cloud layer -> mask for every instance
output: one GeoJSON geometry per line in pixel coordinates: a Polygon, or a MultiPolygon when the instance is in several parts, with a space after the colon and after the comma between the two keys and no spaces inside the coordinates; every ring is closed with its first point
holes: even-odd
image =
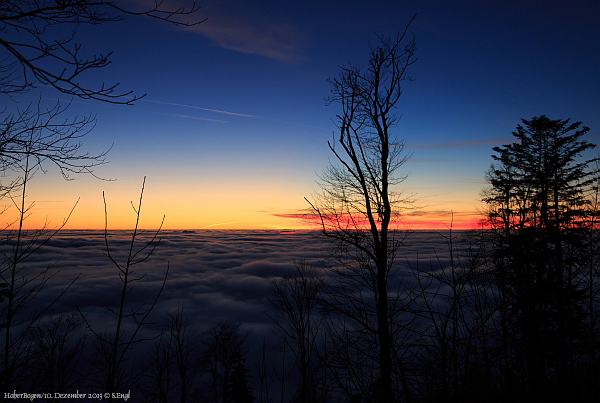
{"type": "MultiPolygon", "coordinates": [[[[145,262],[134,267],[134,275],[146,275],[143,279],[133,284],[133,291],[127,296],[132,305],[150,303],[160,288],[168,266],[169,274],[156,311],[159,316],[175,310],[180,303],[203,331],[219,321],[245,324],[249,327],[270,325],[266,314],[269,283],[274,279],[294,271],[294,261],[304,259],[324,272],[328,264],[328,242],[316,233],[301,231],[207,231],[165,231],[161,233],[162,240],[151,257],[145,262]]],[[[44,301],[49,301],[72,280],[80,276],[59,303],[60,311],[71,311],[77,307],[83,311],[105,319],[100,322],[110,326],[108,307],[116,307],[121,284],[117,269],[106,256],[106,249],[102,231],[63,231],[22,264],[32,272],[52,265],[58,273],[39,297],[44,301]]],[[[446,240],[437,232],[419,231],[408,235],[397,262],[401,270],[418,257],[422,264],[436,263],[439,256],[445,254],[446,240]]],[[[116,262],[124,262],[129,248],[129,231],[114,231],[109,234],[109,249],[116,262]]],[[[143,236],[138,245],[143,245],[143,236]]]]}
{"type": "MultiPolygon", "coordinates": [[[[325,274],[332,263],[328,258],[330,248],[328,242],[316,232],[296,231],[235,231],[202,230],[198,231],[165,231],[161,233],[162,240],[151,257],[146,261],[134,267],[133,276],[142,279],[134,283],[127,296],[126,310],[149,306],[161,288],[165,273],[169,269],[166,285],[149,323],[138,336],[151,339],[168,327],[168,316],[181,306],[199,335],[219,322],[241,323],[243,331],[250,330],[248,360],[253,365],[258,360],[264,339],[272,353],[276,355],[281,342],[273,332],[272,324],[267,314],[270,307],[268,301],[270,282],[295,270],[293,261],[303,259],[325,274]]],[[[117,308],[122,285],[117,269],[108,258],[102,231],[63,231],[22,264],[23,269],[32,273],[52,266],[57,273],[37,297],[34,306],[39,307],[47,305],[72,281],[77,280],[53,308],[52,314],[81,311],[97,333],[114,332],[116,317],[109,311],[117,308]]],[[[406,236],[397,258],[398,273],[392,278],[400,283],[390,285],[390,291],[415,284],[414,273],[409,268],[424,270],[442,270],[448,263],[448,246],[444,234],[431,231],[418,231],[406,236]]],[[[114,231],[109,234],[108,243],[111,256],[119,263],[125,262],[129,249],[130,233],[126,231],[114,231]]],[[[140,246],[151,237],[151,232],[140,236],[140,246]]],[[[464,245],[456,241],[454,251],[459,254],[464,245]]],[[[0,252],[9,253],[11,245],[0,246],[0,252]]],[[[132,330],[130,323],[125,331],[132,330]]]]}

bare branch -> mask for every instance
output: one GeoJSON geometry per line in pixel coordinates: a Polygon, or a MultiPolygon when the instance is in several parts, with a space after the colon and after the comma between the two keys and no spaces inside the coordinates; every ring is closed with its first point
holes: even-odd
{"type": "Polygon", "coordinates": [[[126,6],[110,0],[63,0],[59,1],[49,0],[2,1],[0,8],[0,47],[5,55],[0,65],[0,92],[8,95],[25,91],[38,85],[48,85],[65,94],[85,99],[92,99],[110,103],[123,104],[131,104],[145,95],[137,96],[131,91],[119,91],[119,83],[111,84],[102,83],[93,87],[80,83],[86,72],[100,69],[110,64],[112,53],[81,56],[81,45],[76,41],[79,27],[83,25],[94,25],[124,21],[126,17],[146,17],[182,27],[187,27],[199,24],[204,21],[196,18],[199,8],[195,3],[188,8],[181,7],[169,9],[164,7],[162,1],[156,1],[152,7],[136,9],[131,3],[126,6]]]}

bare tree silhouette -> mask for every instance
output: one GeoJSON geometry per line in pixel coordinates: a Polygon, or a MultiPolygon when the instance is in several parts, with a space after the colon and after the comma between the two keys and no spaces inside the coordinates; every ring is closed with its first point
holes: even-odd
{"type": "Polygon", "coordinates": [[[189,400],[197,373],[197,365],[199,348],[198,341],[198,336],[195,331],[191,326],[190,319],[185,313],[182,306],[178,306],[177,312],[170,314],[170,331],[171,343],[174,355],[174,362],[176,367],[177,381],[176,386],[178,386],[179,398],[178,400],[183,403],[189,400]]]}
{"type": "Polygon", "coordinates": [[[255,370],[259,384],[258,399],[259,403],[273,403],[274,399],[271,395],[271,389],[275,379],[273,372],[274,372],[274,367],[269,365],[270,363],[267,353],[267,346],[266,339],[263,338],[261,357],[256,361],[255,370]]]}
{"type": "Polygon", "coordinates": [[[49,165],[55,165],[67,180],[75,173],[93,174],[93,168],[105,162],[105,153],[94,155],[80,151],[80,139],[87,134],[94,122],[90,117],[79,119],[65,119],[62,115],[65,110],[59,103],[45,110],[39,103],[36,109],[29,107],[19,113],[6,115],[0,125],[0,162],[3,175],[9,179],[7,183],[2,185],[0,197],[10,199],[17,213],[15,221],[7,224],[7,231],[3,231],[2,252],[3,260],[0,269],[0,281],[4,295],[0,311],[2,339],[2,383],[4,387],[18,383],[20,377],[17,373],[28,368],[25,353],[30,332],[39,320],[66,291],[73,283],[67,284],[50,304],[31,309],[37,295],[58,271],[52,263],[45,269],[35,272],[26,267],[27,259],[50,241],[67,222],[72,212],[67,217],[56,229],[45,224],[37,230],[24,230],[24,223],[31,214],[34,204],[27,201],[28,185],[35,175],[49,165]]]}
{"type": "Polygon", "coordinates": [[[248,382],[249,374],[245,363],[247,350],[246,341],[251,332],[240,332],[240,324],[233,325],[222,322],[214,326],[205,333],[205,350],[200,362],[201,369],[209,378],[204,391],[206,401],[217,403],[234,403],[253,402],[253,397],[248,382]]]}
{"type": "Polygon", "coordinates": [[[413,327],[419,347],[416,351],[420,387],[418,393],[433,401],[469,401],[473,399],[489,400],[494,392],[484,390],[478,383],[487,383],[488,388],[494,384],[490,377],[491,370],[488,365],[492,361],[486,343],[490,343],[489,332],[492,320],[497,312],[495,301],[489,292],[493,289],[488,268],[488,261],[481,233],[470,233],[469,238],[457,240],[451,222],[447,232],[440,233],[447,245],[447,254],[440,255],[435,251],[437,260],[421,268],[418,256],[416,266],[408,264],[416,280],[415,295],[412,310],[418,318],[419,326],[413,327]]]}
{"type": "MultiPolygon", "coordinates": [[[[79,370],[86,339],[86,334],[82,332],[83,321],[76,312],[62,313],[45,319],[33,329],[32,334],[33,351],[32,355],[35,359],[32,364],[34,369],[31,375],[37,388],[45,393],[49,393],[54,397],[56,392],[60,393],[78,386],[83,377],[79,370]]],[[[61,401],[55,398],[56,401],[61,401]]]]}
{"type": "Polygon", "coordinates": [[[339,136],[336,144],[328,143],[337,163],[330,165],[322,176],[321,193],[309,202],[320,223],[324,235],[337,242],[337,256],[354,262],[339,273],[343,276],[340,281],[348,285],[346,296],[351,296],[351,289],[364,288],[371,294],[368,298],[355,294],[358,305],[372,307],[372,317],[357,318],[346,309],[351,303],[347,300],[342,311],[353,324],[374,337],[378,351],[376,361],[379,378],[373,392],[379,401],[393,402],[395,398],[392,385],[393,347],[389,282],[394,260],[402,239],[395,226],[401,209],[406,200],[396,188],[406,177],[397,171],[409,158],[404,152],[404,143],[397,141],[391,130],[399,121],[395,112],[402,93],[402,83],[410,79],[407,70],[415,61],[415,42],[407,32],[411,22],[395,39],[380,37],[378,45],[371,48],[367,67],[344,66],[338,78],[330,80],[334,88],[327,102],[340,105],[342,112],[337,116],[339,136]]]}
{"type": "MultiPolygon", "coordinates": [[[[57,103],[49,107],[40,102],[25,108],[7,107],[0,112],[0,167],[4,182],[0,184],[0,198],[9,196],[19,215],[13,224],[17,229],[3,233],[5,246],[10,246],[10,253],[2,248],[3,261],[0,270],[0,321],[2,336],[2,386],[14,385],[22,376],[18,373],[29,369],[27,354],[32,352],[32,331],[41,327],[37,323],[54,303],[56,299],[47,306],[29,309],[36,296],[57,272],[53,267],[34,273],[23,266],[27,258],[40,249],[66,224],[67,219],[56,230],[45,225],[37,231],[24,231],[23,223],[31,213],[34,205],[26,203],[26,191],[33,175],[52,166],[58,169],[65,179],[73,179],[73,174],[86,173],[95,176],[94,168],[105,163],[107,151],[96,154],[83,152],[81,140],[94,126],[94,116],[64,118],[68,105],[57,103]]],[[[105,54],[86,51],[78,41],[81,26],[124,21],[128,17],[145,17],[180,26],[190,26],[202,22],[196,18],[198,8],[194,3],[188,8],[180,7],[168,8],[160,0],[154,3],[74,0],[33,0],[9,1],[0,4],[0,94],[9,98],[38,86],[48,86],[65,95],[119,104],[131,104],[143,96],[119,90],[119,83],[109,84],[88,79],[93,72],[110,64],[112,52],[105,54]]],[[[111,347],[107,378],[115,380],[115,371],[128,347],[121,351],[120,331],[122,319],[145,319],[146,310],[142,309],[129,313],[122,312],[124,296],[122,296],[115,339],[103,345],[111,347]]],[[[124,294],[128,284],[135,282],[140,278],[128,278],[127,272],[133,264],[139,263],[140,253],[151,252],[146,245],[123,266],[124,294]]],[[[133,248],[137,232],[137,225],[130,244],[133,248]]],[[[107,242],[107,255],[118,266],[112,256],[107,242]]],[[[65,293],[70,285],[65,283],[65,287],[57,297],[65,293]]],[[[108,342],[96,332],[97,340],[108,342]]],[[[135,333],[125,346],[136,338],[135,333]]]]}
{"type": "MultiPolygon", "coordinates": [[[[165,285],[169,270],[168,265],[160,288],[152,301],[148,304],[143,302],[136,306],[127,301],[135,284],[144,279],[147,273],[138,273],[137,265],[145,262],[153,253],[160,240],[158,236],[164,222],[164,215],[158,229],[150,234],[149,239],[145,240],[138,247],[139,239],[143,234],[139,226],[145,182],[144,178],[137,207],[132,204],[136,219],[135,224],[124,260],[120,263],[116,254],[110,246],[108,230],[108,214],[105,198],[105,225],[104,236],[106,250],[105,254],[117,270],[121,285],[118,303],[116,309],[106,307],[116,320],[113,331],[97,331],[97,326],[93,326],[82,311],[77,309],[96,341],[97,356],[93,376],[110,395],[109,402],[113,400],[112,392],[121,392],[119,388],[128,386],[136,380],[140,375],[131,368],[124,368],[129,353],[134,346],[148,340],[148,337],[139,337],[140,331],[147,322],[149,316],[156,305],[165,285]]],[[[108,328],[105,323],[104,329],[108,328]]]]}
{"type": "Polygon", "coordinates": [[[305,261],[295,262],[296,273],[271,281],[269,300],[271,311],[267,313],[273,322],[275,330],[290,347],[294,356],[296,365],[300,372],[299,402],[306,403],[317,401],[319,381],[324,375],[323,366],[320,360],[324,355],[319,349],[320,336],[323,318],[319,313],[319,302],[324,283],[318,272],[305,261]]]}
{"type": "Polygon", "coordinates": [[[203,22],[197,19],[193,20],[199,8],[194,3],[188,8],[166,8],[160,0],[149,6],[140,2],[118,2],[107,0],[17,0],[2,1],[0,9],[0,48],[3,54],[0,58],[0,92],[8,95],[24,91],[38,84],[51,86],[62,93],[85,99],[93,99],[111,103],[130,104],[141,97],[129,91],[119,92],[117,83],[92,86],[82,82],[85,73],[105,67],[110,64],[111,52],[106,54],[83,55],[82,45],[77,42],[79,28],[83,25],[93,25],[123,21],[128,17],[146,17],[180,26],[191,26],[203,22]]]}
{"type": "Polygon", "coordinates": [[[147,372],[148,383],[144,390],[148,396],[149,401],[163,403],[177,401],[184,403],[190,400],[196,376],[199,357],[199,342],[197,333],[189,318],[184,311],[180,304],[176,311],[169,314],[169,329],[162,333],[154,348],[152,356],[152,361],[147,372]]]}
{"type": "Polygon", "coordinates": [[[13,191],[17,191],[39,171],[45,172],[49,165],[57,168],[66,180],[72,179],[74,174],[86,173],[95,176],[93,168],[106,163],[107,151],[96,154],[82,151],[82,145],[81,140],[94,128],[95,120],[91,115],[81,118],[65,118],[68,107],[58,102],[49,107],[45,107],[39,102],[35,106],[31,105],[14,113],[1,112],[2,120],[0,124],[0,169],[3,177],[9,181],[0,185],[0,197],[6,197],[11,195],[13,191]],[[28,174],[27,179],[22,175],[27,165],[28,174]],[[10,176],[16,174],[17,178],[10,176]]]}

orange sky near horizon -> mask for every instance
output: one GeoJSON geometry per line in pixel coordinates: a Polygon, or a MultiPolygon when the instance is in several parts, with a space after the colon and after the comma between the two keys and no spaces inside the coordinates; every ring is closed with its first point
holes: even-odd
{"type": "MultiPolygon", "coordinates": [[[[225,230],[279,230],[286,229],[303,230],[320,229],[318,222],[313,225],[301,219],[277,214],[271,214],[265,213],[241,217],[236,221],[224,221],[203,219],[190,221],[200,223],[196,225],[186,225],[185,217],[164,214],[165,219],[162,228],[166,230],[198,230],[202,229],[225,230]]],[[[410,215],[403,217],[402,223],[399,228],[410,230],[446,230],[450,228],[457,230],[479,229],[481,217],[472,212],[454,212],[454,219],[449,210],[448,214],[440,215],[419,214],[416,218],[410,215]]],[[[68,209],[61,213],[54,214],[41,209],[32,213],[24,223],[24,229],[31,230],[44,228],[49,229],[58,229],[69,214],[68,209]]],[[[104,212],[95,213],[88,221],[87,214],[82,212],[77,206],[63,228],[73,230],[96,230],[104,228],[104,212]]],[[[108,219],[108,230],[125,230],[132,229],[135,224],[135,215],[130,206],[128,211],[122,210],[109,212],[108,219]]],[[[149,211],[145,209],[142,214],[139,227],[143,229],[155,229],[160,226],[163,216],[157,211],[149,211]]],[[[16,229],[18,224],[16,215],[4,213],[4,229],[16,229]]]]}
{"type": "MultiPolygon", "coordinates": [[[[312,225],[300,216],[309,213],[309,205],[303,198],[310,198],[317,188],[314,184],[287,185],[260,183],[233,183],[227,186],[208,182],[199,186],[185,186],[175,181],[155,180],[149,177],[146,181],[139,228],[153,229],[158,227],[165,215],[163,229],[318,229],[318,225],[312,225]]],[[[134,227],[136,218],[132,203],[137,209],[143,178],[130,177],[113,182],[99,181],[93,178],[80,178],[71,182],[48,180],[44,178],[30,182],[27,194],[27,205],[34,203],[24,224],[25,229],[58,228],[69,215],[70,211],[75,207],[64,229],[103,229],[105,224],[103,190],[105,195],[109,229],[130,229],[134,227]]],[[[464,192],[461,198],[422,194],[414,196],[415,206],[403,211],[401,227],[409,230],[448,229],[451,224],[454,229],[465,229],[478,228],[481,215],[475,198],[478,188],[473,188],[471,192],[464,192]]],[[[4,198],[3,206],[8,209],[1,215],[3,227],[17,228],[17,208],[4,198]]]]}
{"type": "MultiPolygon", "coordinates": [[[[408,160],[397,173],[408,178],[398,186],[415,203],[403,212],[404,226],[410,230],[477,228],[485,207],[480,197],[495,148],[514,141],[512,133],[521,120],[544,114],[553,119],[571,118],[592,128],[586,140],[600,145],[598,104],[600,59],[598,55],[600,23],[587,5],[550,1],[542,7],[526,2],[471,2],[458,8],[454,1],[371,2],[368,7],[349,7],[343,2],[259,2],[214,2],[199,9],[200,20],[207,20],[191,29],[160,24],[152,18],[129,18],[121,23],[83,26],[69,45],[81,44],[81,57],[112,53],[111,63],[100,69],[90,69],[79,78],[90,89],[122,82],[124,94],[148,95],[130,107],[67,95],[29,76],[36,87],[6,99],[5,116],[31,104],[51,108],[58,102],[69,109],[54,122],[94,115],[95,119],[79,150],[92,156],[108,151],[106,163],[94,166],[94,175],[115,180],[106,182],[89,175],[74,175],[73,181],[65,181],[48,160],[27,186],[27,205],[34,203],[23,226],[28,229],[59,228],[77,201],[65,229],[103,229],[105,224],[103,190],[106,196],[109,229],[132,229],[136,218],[131,203],[137,205],[143,178],[147,177],[140,228],[157,228],[165,215],[164,229],[310,229],[298,216],[310,207],[306,201],[319,190],[318,177],[334,158],[327,144],[339,136],[335,117],[342,112],[339,104],[325,101],[343,64],[365,65],[378,35],[393,37],[418,13],[409,30],[416,40],[418,62],[408,69],[391,135],[404,143],[408,160]]],[[[0,229],[14,224],[18,208],[7,198],[0,199],[0,229]]],[[[59,27],[47,40],[61,39],[66,31],[59,27]]],[[[2,176],[0,184],[8,184],[13,177],[2,176]]]]}

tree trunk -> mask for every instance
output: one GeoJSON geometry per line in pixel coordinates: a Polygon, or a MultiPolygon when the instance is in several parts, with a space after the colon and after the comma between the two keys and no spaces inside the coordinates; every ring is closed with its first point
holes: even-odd
{"type": "MultiPolygon", "coordinates": [[[[380,348],[379,350],[380,374],[381,386],[380,384],[381,401],[390,402],[394,401],[392,385],[392,380],[391,339],[389,330],[388,307],[388,299],[386,275],[387,273],[387,256],[381,260],[378,265],[378,281],[377,288],[378,292],[377,315],[380,348]]],[[[388,255],[385,252],[381,255],[388,255]]]]}

